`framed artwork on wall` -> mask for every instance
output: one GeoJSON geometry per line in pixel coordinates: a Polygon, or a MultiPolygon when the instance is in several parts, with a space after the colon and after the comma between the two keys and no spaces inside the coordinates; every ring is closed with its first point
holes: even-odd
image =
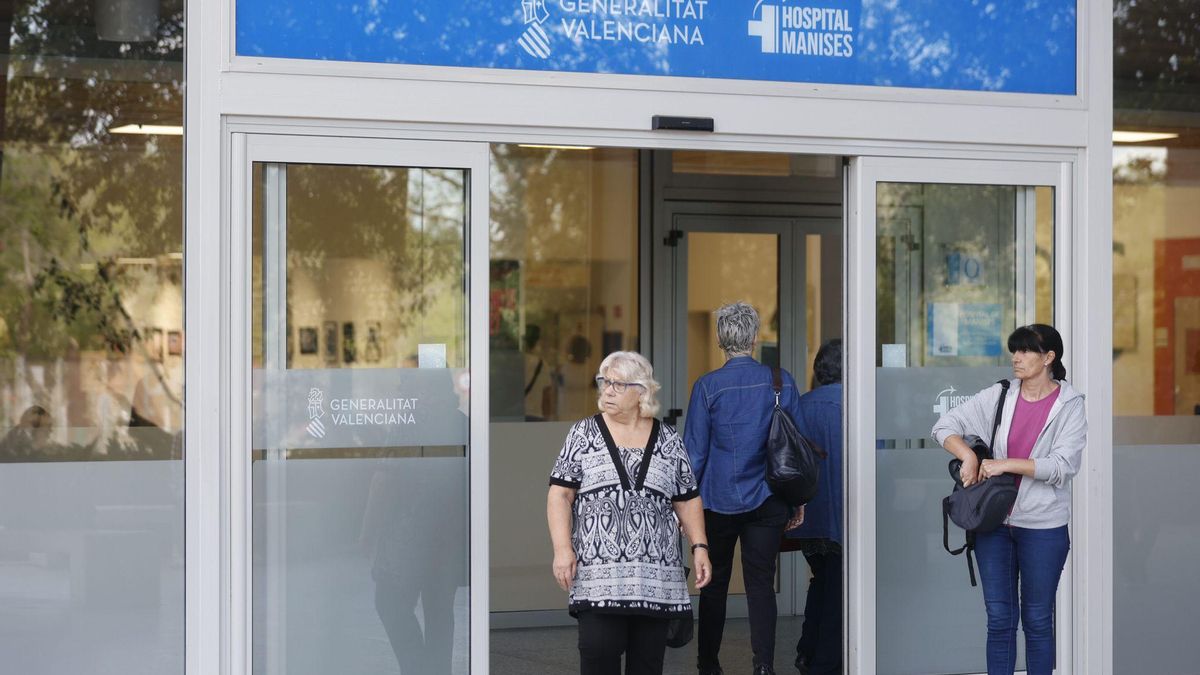
{"type": "Polygon", "coordinates": [[[377,321],[367,322],[367,335],[365,341],[363,352],[364,361],[368,363],[378,363],[382,358],[382,331],[381,322],[377,321]]]}
{"type": "Polygon", "coordinates": [[[355,341],[355,326],[353,322],[344,322],[342,325],[342,359],[344,363],[351,364],[357,362],[357,347],[355,341]]]}
{"type": "Polygon", "coordinates": [[[300,327],[298,333],[300,355],[312,355],[318,353],[318,331],[316,327],[300,327]]]}
{"type": "Polygon", "coordinates": [[[184,349],[183,332],[176,330],[167,331],[167,339],[166,343],[168,356],[182,356],[184,349]]]}
{"type": "Polygon", "coordinates": [[[163,331],[159,328],[146,328],[144,338],[147,355],[150,360],[156,362],[161,362],[163,359],[163,331]]]}
{"type": "Polygon", "coordinates": [[[325,364],[335,364],[339,361],[338,340],[338,325],[336,321],[325,321],[323,324],[324,348],[323,353],[325,364]]]}

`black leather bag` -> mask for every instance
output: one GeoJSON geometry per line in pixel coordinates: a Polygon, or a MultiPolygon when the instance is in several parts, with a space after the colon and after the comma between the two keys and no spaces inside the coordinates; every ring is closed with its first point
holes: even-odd
{"type": "Polygon", "coordinates": [[[680,648],[685,646],[692,640],[694,633],[694,622],[692,613],[689,611],[688,613],[675,618],[671,618],[668,622],[666,645],[672,648],[680,648]]]}
{"type": "MultiPolygon", "coordinates": [[[[965,553],[972,587],[977,585],[973,559],[973,553],[976,533],[992,531],[1000,526],[1011,511],[1017,495],[1017,478],[1010,474],[1002,474],[964,488],[961,478],[961,460],[956,458],[949,461],[948,470],[955,483],[951,494],[943,499],[943,546],[952,556],[965,553]],[[964,546],[951,550],[948,540],[948,524],[950,520],[966,531],[964,546]]],[[[979,461],[994,458],[992,448],[978,436],[968,435],[962,438],[972,449],[979,461]]],[[[992,433],[992,446],[995,441],[1009,387],[1008,380],[1000,380],[1001,392],[994,417],[992,433]]]]}
{"type": "MultiPolygon", "coordinates": [[[[693,615],[690,609],[686,614],[669,619],[667,631],[666,646],[673,648],[680,648],[686,645],[692,640],[694,633],[694,624],[693,615]]],[[[690,574],[690,568],[684,566],[684,576],[686,580],[690,574]]],[[[680,559],[683,560],[683,549],[681,538],[679,544],[680,559]]]]}
{"type": "Polygon", "coordinates": [[[773,386],[775,402],[767,443],[768,463],[766,482],[773,493],[793,508],[807,504],[816,495],[820,470],[820,461],[826,457],[825,451],[799,432],[793,421],[780,406],[780,398],[782,387],[782,376],[779,368],[773,368],[773,386]]]}

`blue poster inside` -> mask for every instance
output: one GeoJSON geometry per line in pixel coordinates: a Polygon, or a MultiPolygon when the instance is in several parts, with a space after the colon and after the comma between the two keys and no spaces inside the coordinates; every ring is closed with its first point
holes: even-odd
{"type": "Polygon", "coordinates": [[[1003,347],[1003,310],[999,303],[969,303],[935,302],[928,305],[927,338],[929,356],[960,357],[995,357],[1001,355],[1003,347]]]}

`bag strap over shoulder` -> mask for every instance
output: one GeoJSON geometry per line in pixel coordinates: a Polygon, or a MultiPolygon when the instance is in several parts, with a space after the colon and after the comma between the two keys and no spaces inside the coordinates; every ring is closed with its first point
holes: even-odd
{"type": "Polygon", "coordinates": [[[973,557],[973,552],[975,545],[975,533],[967,530],[964,544],[956,549],[950,549],[948,541],[948,529],[950,506],[950,497],[943,498],[943,544],[946,551],[950,554],[956,556],[965,552],[972,587],[977,586],[977,582],[973,557]]]}
{"type": "Polygon", "coordinates": [[[623,490],[640,490],[644,487],[653,453],[660,433],[660,423],[658,419],[653,419],[651,432],[643,452],[643,458],[636,477],[636,482],[631,482],[617,445],[601,414],[597,413],[594,418],[609,452],[623,490]]]}
{"type": "Polygon", "coordinates": [[[781,368],[773,365],[772,370],[772,387],[775,397],[775,403],[776,407],[779,407],[782,388],[782,379],[781,368]]]}
{"type": "Polygon", "coordinates": [[[993,452],[993,456],[986,459],[994,458],[994,450],[996,442],[996,438],[1001,421],[1010,383],[1006,378],[997,382],[1001,385],[1001,390],[994,416],[993,426],[989,448],[993,452]]]}

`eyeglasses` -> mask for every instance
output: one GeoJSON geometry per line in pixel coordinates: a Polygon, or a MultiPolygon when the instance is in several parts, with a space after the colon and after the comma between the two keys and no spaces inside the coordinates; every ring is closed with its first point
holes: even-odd
{"type": "Polygon", "coordinates": [[[611,386],[616,394],[624,394],[630,386],[635,386],[639,387],[644,386],[638,383],[625,382],[608,379],[602,376],[597,376],[595,380],[598,388],[602,393],[606,387],[611,386]]]}

